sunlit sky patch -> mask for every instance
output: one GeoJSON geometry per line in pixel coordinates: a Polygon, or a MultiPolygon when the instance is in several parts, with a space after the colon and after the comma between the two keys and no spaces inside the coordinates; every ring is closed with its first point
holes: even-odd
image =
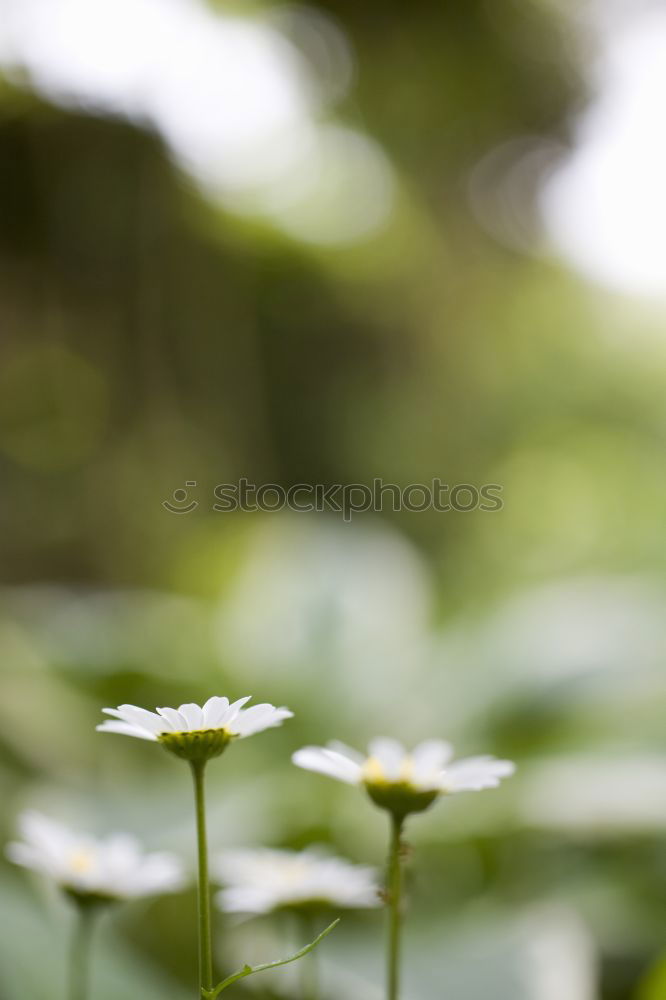
{"type": "Polygon", "coordinates": [[[198,0],[0,0],[0,66],[19,83],[26,72],[34,89],[60,105],[123,115],[156,128],[166,141],[176,162],[209,194],[233,210],[265,214],[296,239],[325,244],[352,243],[378,230],[391,214],[394,179],[387,159],[377,144],[359,132],[330,122],[330,103],[343,97],[353,78],[353,61],[343,33],[323,16],[291,8],[289,22],[274,17],[252,18],[218,14],[198,0]]]}

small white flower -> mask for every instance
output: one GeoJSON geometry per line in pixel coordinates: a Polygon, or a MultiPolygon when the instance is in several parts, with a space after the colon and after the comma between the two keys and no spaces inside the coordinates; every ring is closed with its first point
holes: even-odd
{"type": "Polygon", "coordinates": [[[374,870],[313,849],[298,852],[285,850],[257,849],[225,852],[213,865],[217,878],[227,886],[216,897],[218,904],[223,911],[251,914],[263,914],[283,907],[305,907],[318,905],[347,908],[367,908],[380,905],[379,888],[374,870]]]}
{"type": "Polygon", "coordinates": [[[128,704],[120,705],[117,709],[105,708],[103,712],[114,717],[97,726],[97,731],[117,733],[151,741],[162,742],[169,750],[187,759],[202,759],[219,755],[232,739],[248,737],[269,728],[281,725],[283,721],[294,716],[286,707],[277,708],[270,704],[260,704],[244,708],[251,696],[244,697],[232,703],[225,697],[213,696],[202,706],[192,703],[180,705],[178,709],[163,707],[153,712],[128,704]]]}
{"type": "Polygon", "coordinates": [[[410,753],[396,740],[383,738],[372,741],[365,756],[337,741],[329,743],[326,747],[305,747],[295,753],[291,759],[297,766],[333,777],[348,784],[364,786],[378,805],[404,814],[421,811],[429,806],[440,795],[498,787],[501,779],[514,773],[515,765],[507,760],[500,760],[490,756],[478,756],[452,762],[453,748],[449,743],[438,740],[424,741],[410,753]]]}
{"type": "Polygon", "coordinates": [[[38,812],[28,811],[19,816],[19,830],[23,840],[7,844],[6,855],[13,862],[49,877],[65,890],[75,895],[112,900],[133,898],[179,890],[185,882],[181,864],[175,856],[167,852],[143,853],[141,846],[133,836],[122,833],[112,834],[101,840],[88,834],[76,832],[38,812]]]}

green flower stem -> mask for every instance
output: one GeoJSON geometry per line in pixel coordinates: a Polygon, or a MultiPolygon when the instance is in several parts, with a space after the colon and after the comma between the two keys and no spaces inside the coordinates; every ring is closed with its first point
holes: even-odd
{"type": "Polygon", "coordinates": [[[331,933],[340,922],[339,917],[320,933],[315,939],[295,953],[287,958],[255,966],[244,965],[241,969],[229,976],[212,990],[202,990],[202,1000],[216,1000],[223,991],[242,979],[254,974],[288,965],[308,955],[331,933]]]}
{"type": "Polygon", "coordinates": [[[206,825],[204,780],[205,772],[205,761],[191,761],[191,769],[194,783],[198,852],[198,909],[199,931],[199,978],[200,996],[213,989],[210,887],[208,871],[208,855],[206,825]]]}
{"type": "Polygon", "coordinates": [[[400,980],[400,952],[401,942],[403,877],[401,857],[401,840],[404,821],[403,817],[391,814],[391,833],[387,872],[387,899],[389,920],[387,966],[387,1000],[398,1000],[400,980]]]}
{"type": "MultiPolygon", "coordinates": [[[[301,1000],[318,1000],[319,994],[319,981],[317,955],[313,952],[303,959],[301,963],[301,975],[300,980],[301,1000]]],[[[315,935],[315,921],[311,913],[302,910],[298,915],[301,929],[306,940],[311,940],[315,935]]]]}
{"type": "Polygon", "coordinates": [[[71,941],[69,963],[69,988],[68,992],[69,1000],[86,1000],[88,993],[90,973],[91,943],[93,926],[96,910],[94,906],[76,902],[75,906],[74,923],[71,941]]]}

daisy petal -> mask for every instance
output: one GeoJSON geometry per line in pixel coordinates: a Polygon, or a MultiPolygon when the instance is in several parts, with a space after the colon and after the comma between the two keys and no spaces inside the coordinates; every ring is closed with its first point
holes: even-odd
{"type": "Polygon", "coordinates": [[[342,742],[337,740],[332,740],[327,743],[327,748],[348,758],[356,763],[360,766],[363,764],[366,758],[362,753],[342,742]]]}
{"type": "Polygon", "coordinates": [[[372,741],[369,745],[369,755],[379,761],[383,773],[388,781],[397,781],[400,776],[401,768],[407,754],[405,748],[397,740],[386,738],[379,738],[372,741]]]}
{"type": "Polygon", "coordinates": [[[308,746],[297,751],[292,757],[293,763],[301,768],[323,774],[349,784],[359,784],[361,780],[361,767],[357,762],[336,751],[322,747],[308,746]]]}
{"type": "Polygon", "coordinates": [[[37,849],[29,845],[18,842],[9,842],[5,848],[5,854],[7,858],[15,864],[38,871],[42,871],[48,874],[50,870],[47,858],[41,855],[37,849]]]}
{"type": "Polygon", "coordinates": [[[100,732],[108,732],[126,735],[150,741],[157,741],[157,735],[132,724],[118,720],[108,720],[96,726],[96,730],[100,732]]]}
{"type": "Polygon", "coordinates": [[[157,708],[157,712],[165,721],[169,727],[166,731],[182,732],[187,729],[187,723],[184,717],[175,709],[168,707],[157,708]]]}
{"type": "Polygon", "coordinates": [[[229,699],[225,697],[213,696],[207,700],[203,707],[203,720],[204,728],[211,729],[217,728],[221,725],[225,714],[229,708],[229,699]]]}
{"type": "Polygon", "coordinates": [[[231,723],[235,721],[244,705],[249,701],[250,701],[252,696],[244,696],[229,705],[228,709],[223,718],[220,724],[224,727],[228,727],[231,723]]]}
{"type": "Polygon", "coordinates": [[[284,720],[293,717],[293,713],[285,707],[277,708],[269,704],[261,704],[241,711],[237,719],[231,724],[225,722],[225,726],[230,726],[230,731],[242,738],[255,734],[266,729],[279,726],[284,720]]]}
{"type": "Polygon", "coordinates": [[[417,783],[437,775],[445,766],[453,755],[453,748],[451,744],[445,741],[433,739],[423,742],[416,747],[411,754],[414,779],[417,783]]]}
{"type": "Polygon", "coordinates": [[[149,895],[155,893],[177,891],[185,885],[185,879],[181,864],[177,858],[168,852],[158,852],[151,854],[145,855],[135,867],[131,889],[131,895],[136,896],[149,895]]]}
{"type": "Polygon", "coordinates": [[[186,721],[188,731],[199,730],[204,728],[203,712],[200,706],[193,703],[189,703],[180,705],[178,711],[186,721]]]}
{"type": "Polygon", "coordinates": [[[464,759],[451,765],[442,776],[443,787],[449,792],[472,791],[477,791],[498,786],[502,778],[511,776],[515,771],[515,765],[509,760],[499,760],[490,756],[481,756],[464,759]]]}
{"type": "Polygon", "coordinates": [[[262,914],[267,913],[273,908],[274,902],[270,892],[258,887],[242,887],[236,886],[223,889],[216,895],[215,900],[220,909],[228,913],[262,914]]]}
{"type": "Polygon", "coordinates": [[[163,731],[164,726],[163,719],[157,714],[132,705],[124,704],[117,707],[118,717],[127,722],[155,734],[163,731]]]}
{"type": "Polygon", "coordinates": [[[66,827],[34,810],[26,810],[20,815],[18,825],[21,835],[25,841],[42,851],[66,849],[71,843],[71,833],[66,827]]]}

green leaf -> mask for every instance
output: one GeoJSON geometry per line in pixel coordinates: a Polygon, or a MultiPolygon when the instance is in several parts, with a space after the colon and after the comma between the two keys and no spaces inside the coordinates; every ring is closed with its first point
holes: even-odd
{"type": "Polygon", "coordinates": [[[238,971],[228,977],[211,990],[202,990],[203,1000],[215,1000],[223,990],[241,979],[253,974],[284,966],[300,959],[312,951],[340,922],[340,918],[337,918],[311,942],[289,957],[268,963],[258,965],[253,967],[246,964],[238,971]]]}

